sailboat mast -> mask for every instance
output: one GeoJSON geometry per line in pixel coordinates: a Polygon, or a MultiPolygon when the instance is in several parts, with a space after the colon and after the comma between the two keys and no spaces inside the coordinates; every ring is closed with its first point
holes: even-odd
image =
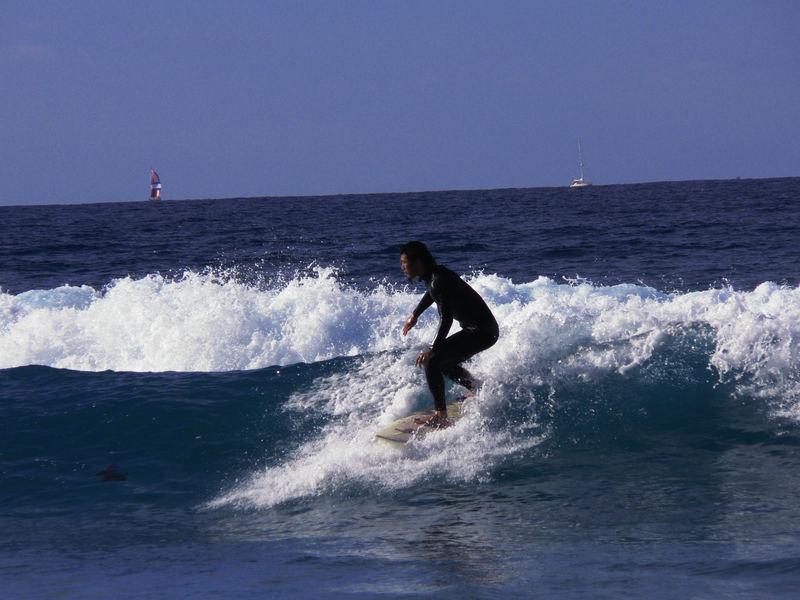
{"type": "Polygon", "coordinates": [[[580,178],[574,179],[570,187],[585,187],[593,185],[589,182],[586,182],[584,178],[584,165],[582,153],[582,148],[581,139],[578,138],[579,167],[580,173],[580,178]]]}

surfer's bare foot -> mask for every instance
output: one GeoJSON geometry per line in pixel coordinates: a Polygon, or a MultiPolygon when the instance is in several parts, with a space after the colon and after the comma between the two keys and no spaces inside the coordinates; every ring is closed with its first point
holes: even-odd
{"type": "Polygon", "coordinates": [[[448,427],[452,424],[447,417],[447,412],[437,412],[429,417],[419,418],[414,419],[415,424],[419,424],[436,429],[442,429],[448,427]]]}

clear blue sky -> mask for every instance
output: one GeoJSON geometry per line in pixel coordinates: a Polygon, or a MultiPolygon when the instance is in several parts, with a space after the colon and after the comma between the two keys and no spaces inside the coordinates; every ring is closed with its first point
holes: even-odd
{"type": "Polygon", "coordinates": [[[598,183],[800,175],[800,0],[708,1],[368,1],[313,2],[105,1],[49,2],[0,0],[0,205],[142,200],[147,196],[151,166],[161,174],[165,198],[297,195],[567,185],[577,173],[577,139],[582,138],[588,178],[598,183]]]}

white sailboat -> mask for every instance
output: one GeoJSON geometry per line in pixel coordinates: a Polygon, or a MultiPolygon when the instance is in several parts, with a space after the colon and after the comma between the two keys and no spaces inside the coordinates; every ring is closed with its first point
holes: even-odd
{"type": "Polygon", "coordinates": [[[587,187],[593,184],[584,180],[584,164],[582,154],[581,142],[579,138],[578,143],[579,157],[579,161],[580,177],[573,180],[569,187],[587,187]]]}

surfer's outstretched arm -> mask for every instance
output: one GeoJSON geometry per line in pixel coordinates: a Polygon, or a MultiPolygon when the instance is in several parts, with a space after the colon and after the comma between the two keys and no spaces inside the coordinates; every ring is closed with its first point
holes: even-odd
{"type": "Polygon", "coordinates": [[[403,335],[405,336],[409,330],[415,326],[417,322],[417,317],[412,314],[406,321],[403,328],[403,335]]]}

